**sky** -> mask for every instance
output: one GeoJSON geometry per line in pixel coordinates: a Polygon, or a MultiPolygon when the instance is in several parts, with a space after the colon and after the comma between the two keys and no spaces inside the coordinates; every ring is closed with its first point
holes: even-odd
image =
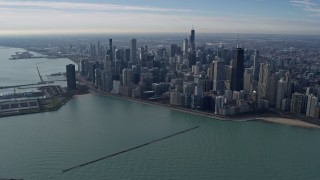
{"type": "Polygon", "coordinates": [[[206,0],[94,0],[30,0],[26,1],[20,0],[0,0],[0,35],[17,34],[46,34],[105,33],[178,33],[189,32],[193,26],[197,32],[208,33],[243,33],[266,34],[287,34],[310,35],[320,35],[320,0],[206,0]]]}

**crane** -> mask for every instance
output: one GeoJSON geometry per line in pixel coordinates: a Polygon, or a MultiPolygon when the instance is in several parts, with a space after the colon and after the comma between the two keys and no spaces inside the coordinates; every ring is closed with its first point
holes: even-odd
{"type": "Polygon", "coordinates": [[[40,83],[44,83],[44,82],[40,73],[38,66],[36,66],[40,80],[40,83]]]}
{"type": "Polygon", "coordinates": [[[48,62],[48,59],[47,61],[39,62],[35,64],[37,69],[37,70],[40,80],[39,84],[44,84],[47,82],[43,81],[43,79],[40,73],[38,66],[38,64],[40,64],[48,62]]]}

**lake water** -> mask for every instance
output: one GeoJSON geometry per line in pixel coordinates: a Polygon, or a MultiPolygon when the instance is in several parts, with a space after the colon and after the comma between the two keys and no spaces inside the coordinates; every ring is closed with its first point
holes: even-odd
{"type": "MultiPolygon", "coordinates": [[[[237,122],[221,121],[174,111],[163,108],[114,98],[91,95],[84,95],[75,97],[59,110],[54,112],[0,118],[0,178],[49,179],[245,179],[320,179],[320,131],[259,122],[237,122]],[[84,163],[142,144],[155,140],[198,125],[200,128],[117,156],[64,173],[61,170],[84,163]]],[[[26,81],[32,83],[38,81],[38,76],[34,68],[34,62],[42,60],[16,60],[11,67],[6,57],[9,54],[4,52],[17,50],[0,48],[0,84],[12,84],[26,81]],[[18,64],[23,62],[24,66],[18,64]]],[[[63,72],[66,64],[71,63],[66,58],[43,69],[44,74],[63,72]]]]}
{"type": "MultiPolygon", "coordinates": [[[[37,65],[40,73],[44,81],[51,81],[56,79],[61,80],[67,79],[64,77],[53,77],[49,75],[55,73],[66,72],[66,64],[75,64],[70,60],[65,58],[55,59],[48,59],[44,58],[12,60],[7,60],[16,52],[24,52],[25,50],[19,48],[15,48],[1,47],[0,45],[0,63],[1,61],[0,70],[1,70],[0,75],[0,87],[18,85],[35,84],[41,81],[37,69],[37,65]]],[[[36,86],[17,88],[16,89],[17,94],[20,92],[33,91],[37,89],[37,86],[44,86],[42,85],[36,85],[36,86]]],[[[5,89],[0,89],[0,95],[11,94],[14,92],[14,88],[9,88],[5,89]]],[[[57,85],[66,86],[66,81],[56,81],[53,85],[57,85]]]]}

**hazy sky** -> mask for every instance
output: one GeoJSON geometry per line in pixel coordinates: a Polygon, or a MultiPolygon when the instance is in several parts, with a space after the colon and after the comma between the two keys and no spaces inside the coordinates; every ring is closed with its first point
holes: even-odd
{"type": "Polygon", "coordinates": [[[21,1],[11,0],[0,0],[0,34],[57,33],[102,33],[109,32],[118,33],[125,32],[188,32],[193,25],[197,32],[228,33],[256,33],[279,34],[303,34],[320,35],[320,0],[53,0],[21,1]]]}

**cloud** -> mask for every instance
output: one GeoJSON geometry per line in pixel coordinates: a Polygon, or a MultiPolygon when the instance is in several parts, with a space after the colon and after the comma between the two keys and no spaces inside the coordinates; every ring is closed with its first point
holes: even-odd
{"type": "Polygon", "coordinates": [[[23,8],[21,9],[30,8],[36,8],[34,7],[41,8],[55,9],[66,10],[81,10],[102,11],[139,11],[160,12],[174,12],[178,13],[193,12],[192,10],[184,9],[177,9],[163,8],[147,6],[143,6],[121,5],[114,4],[100,3],[91,3],[59,2],[35,1],[10,1],[0,0],[0,6],[5,6],[10,7],[14,6],[16,8],[23,8]]]}
{"type": "Polygon", "coordinates": [[[233,15],[228,12],[216,15],[195,12],[185,13],[183,10],[158,8],[159,7],[137,6],[133,6],[125,5],[129,10],[115,10],[118,9],[124,9],[123,5],[120,6],[116,5],[109,7],[103,7],[107,4],[101,4],[89,3],[69,3],[60,2],[56,4],[45,3],[42,1],[11,1],[5,2],[0,0],[0,34],[43,34],[53,33],[57,34],[66,33],[131,33],[158,32],[188,32],[192,24],[197,28],[197,32],[216,33],[254,33],[267,34],[271,33],[276,34],[319,34],[320,30],[320,22],[313,20],[299,20],[276,18],[241,16],[238,13],[233,15]],[[140,9],[155,8],[157,11],[145,10],[140,9]],[[73,11],[74,9],[79,11],[73,11]]]}
{"type": "Polygon", "coordinates": [[[0,21],[1,27],[0,34],[15,34],[20,33],[29,34],[56,33],[54,34],[69,33],[133,33],[156,32],[188,32],[192,22],[197,28],[197,32],[226,33],[259,33],[263,34],[267,33],[278,34],[318,34],[320,31],[320,23],[313,21],[300,21],[260,18],[239,18],[231,17],[201,16],[159,13],[146,12],[142,13],[130,12],[113,13],[107,12],[94,12],[90,13],[82,12],[73,13],[54,11],[23,11],[17,10],[11,8],[10,10],[0,9],[0,21]]]}
{"type": "Polygon", "coordinates": [[[301,5],[308,6],[314,5],[316,4],[307,0],[295,0],[291,1],[291,2],[297,5],[301,5]]]}
{"type": "Polygon", "coordinates": [[[301,8],[311,16],[316,17],[320,17],[320,3],[309,0],[292,0],[291,3],[295,6],[301,7],[301,8]]]}

